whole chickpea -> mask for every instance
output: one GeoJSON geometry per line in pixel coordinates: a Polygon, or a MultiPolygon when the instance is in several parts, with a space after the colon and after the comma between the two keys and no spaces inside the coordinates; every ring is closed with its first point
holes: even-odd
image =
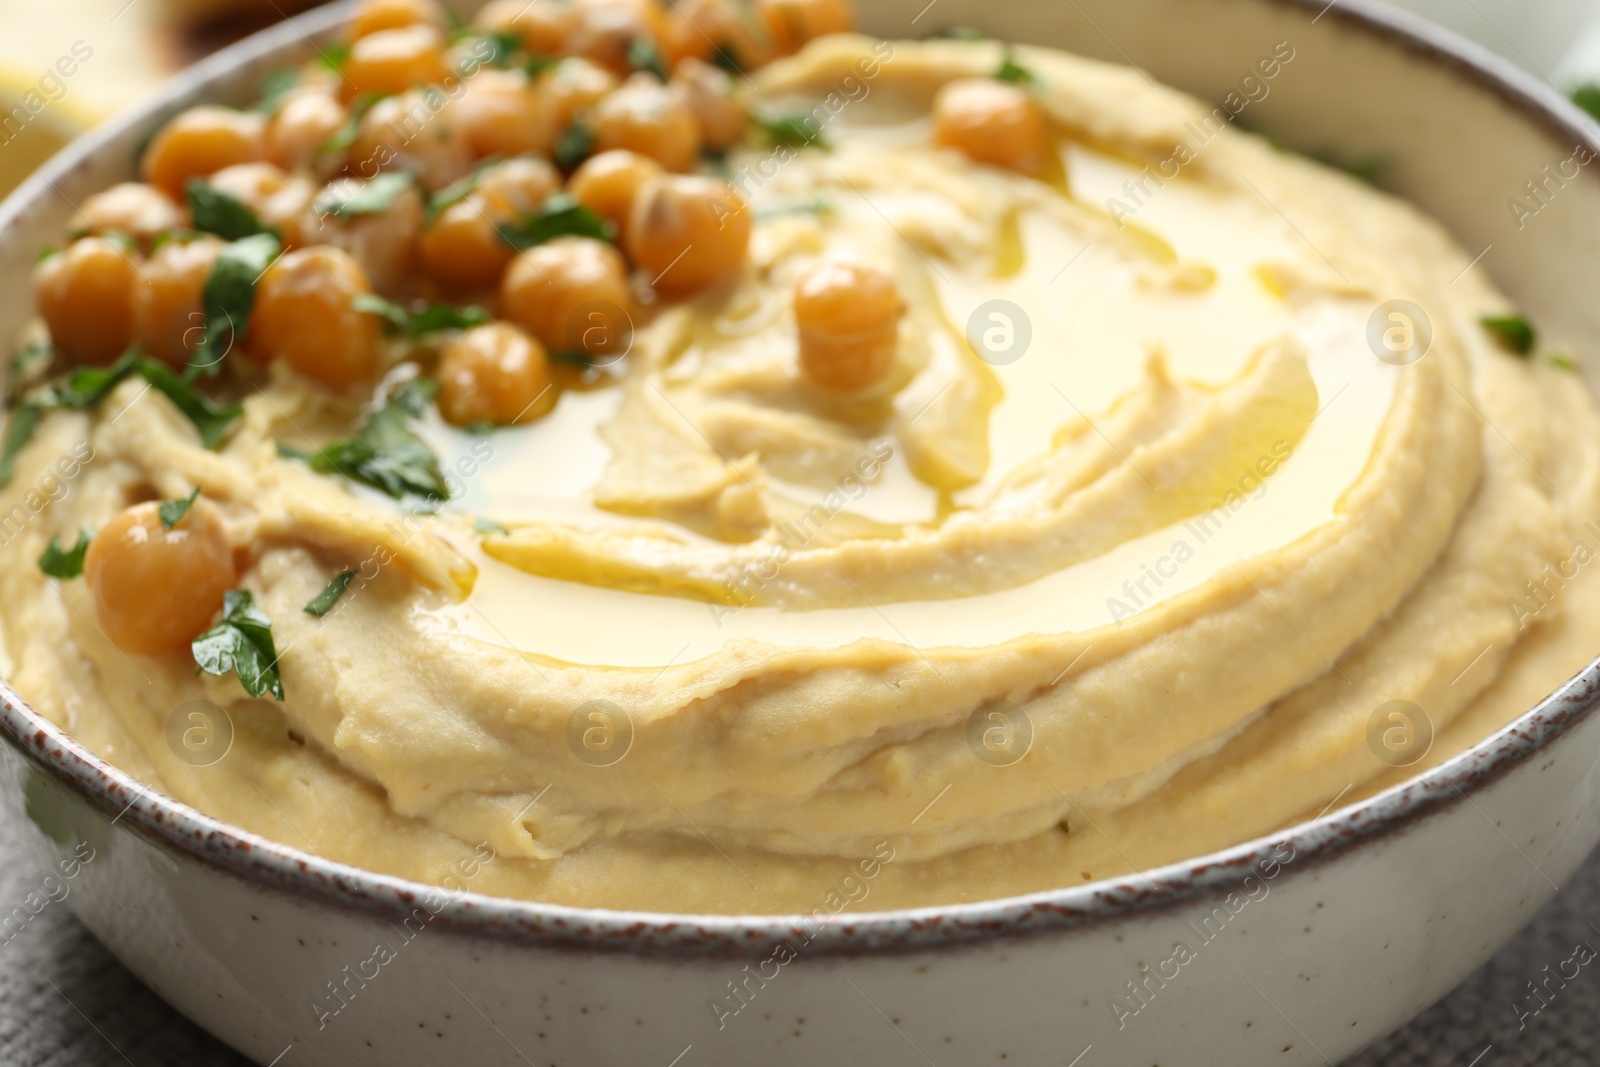
{"type": "Polygon", "coordinates": [[[281,359],[302,376],[335,390],[372,382],[379,369],[379,325],[376,317],[350,307],[355,298],[372,291],[360,264],[346,251],[328,247],[308,247],[284,254],[267,269],[258,283],[249,331],[252,350],[263,360],[281,359]]]}
{"type": "Polygon", "coordinates": [[[304,243],[300,225],[316,191],[310,179],[287,173],[272,163],[251,163],[225,168],[211,176],[208,184],[249,206],[261,222],[278,230],[285,248],[304,243]]]}
{"type": "Polygon", "coordinates": [[[611,72],[583,58],[567,57],[540,75],[537,91],[547,128],[556,139],[570,127],[572,123],[618,87],[619,82],[611,72]]]}
{"type": "Polygon", "coordinates": [[[384,30],[395,29],[421,24],[443,29],[447,21],[442,7],[433,0],[366,0],[357,9],[350,24],[349,33],[353,40],[384,30]]]}
{"type": "Polygon", "coordinates": [[[651,158],[623,149],[616,149],[598,154],[585,161],[571,176],[567,189],[575,199],[615,225],[619,240],[624,240],[634,204],[642,187],[649,181],[665,173],[661,165],[651,158]]]}
{"type": "MultiPolygon", "coordinates": [[[[413,184],[401,190],[382,212],[341,217],[319,212],[317,198],[301,217],[301,234],[306,245],[331,245],[348,253],[359,265],[365,278],[378,292],[391,296],[401,295],[412,282],[411,275],[424,214],[423,198],[413,184]]],[[[341,179],[326,188],[348,191],[362,184],[354,179],[341,179]]]]}
{"type": "Polygon", "coordinates": [[[474,188],[479,192],[504,197],[517,214],[524,215],[534,212],[562,187],[560,175],[548,161],[534,157],[518,157],[485,166],[478,172],[474,188]]]}
{"type": "Polygon", "coordinates": [[[140,164],[144,178],[174,199],[182,199],[187,181],[195,177],[206,177],[228,166],[261,160],[265,157],[265,119],[258,114],[203,104],[180,113],[159,130],[146,149],[140,164]]]}
{"type": "Polygon", "coordinates": [[[494,0],[479,10],[472,22],[475,27],[495,33],[516,32],[520,35],[523,47],[534,55],[557,55],[565,51],[569,40],[578,22],[578,8],[567,0],[494,0]]]}
{"type": "Polygon", "coordinates": [[[203,290],[217,258],[226,243],[219,238],[207,235],[189,240],[173,239],[163,244],[144,266],[134,297],[133,340],[146,352],[174,366],[183,366],[205,335],[206,323],[202,303],[203,290]]]}
{"type": "Polygon", "coordinates": [[[437,90],[415,90],[377,101],[360,119],[357,135],[347,155],[349,173],[366,180],[385,170],[401,169],[411,172],[430,190],[442,188],[469,172],[472,158],[468,142],[453,117],[454,103],[437,90]]]}
{"type": "Polygon", "coordinates": [[[498,236],[498,225],[513,222],[518,214],[504,196],[476,191],[445,208],[421,234],[418,251],[422,266],[429,277],[443,288],[455,292],[476,290],[496,285],[516,252],[498,236]]]}
{"type": "Polygon", "coordinates": [[[186,211],[158,188],[139,182],[124,182],[86,198],[75,230],[102,236],[109,233],[120,233],[131,237],[147,249],[151,241],[157,234],[184,226],[188,221],[186,211]]]}
{"type": "Polygon", "coordinates": [[[308,170],[324,178],[337,168],[338,161],[322,149],[343,128],[348,118],[348,111],[333,92],[320,87],[297,89],[287,97],[267,122],[265,133],[265,151],[268,161],[289,172],[308,170]]]}
{"type": "Polygon", "coordinates": [[[761,14],[776,43],[779,54],[786,55],[793,53],[810,41],[823,36],[854,31],[858,21],[854,0],[756,0],[761,14]]]}
{"type": "Polygon", "coordinates": [[[552,141],[545,114],[523,71],[485,69],[472,76],[469,89],[450,105],[450,121],[459,127],[472,157],[513,156],[529,152],[548,153],[552,141]]]}
{"type": "Polygon", "coordinates": [[[185,653],[192,641],[209,626],[236,578],[232,550],[217,511],[203,498],[195,501],[181,521],[169,530],[160,522],[158,502],[138,504],[115,515],[91,540],[84,561],[85,580],[93,598],[99,630],[122,652],[139,656],[185,653]]]}
{"type": "Polygon", "coordinates": [[[1032,97],[1022,88],[990,79],[975,78],[954,81],[941,88],[934,101],[935,142],[941,146],[956,149],[975,161],[1035,176],[1042,171],[1047,153],[1045,115],[1032,97]]]}
{"type": "Polygon", "coordinates": [[[631,72],[630,51],[635,41],[642,40],[660,44],[667,19],[659,0],[572,0],[577,14],[577,22],[567,42],[567,50],[572,54],[584,57],[616,74],[631,72]]]}
{"type": "Polygon", "coordinates": [[[893,278],[887,273],[871,266],[846,262],[827,262],[811,270],[798,282],[792,304],[798,330],[800,367],[806,378],[822,388],[835,391],[856,391],[880,382],[892,366],[897,346],[899,322],[905,308],[893,278]]]}
{"type": "Polygon", "coordinates": [[[343,65],[344,80],[340,89],[347,101],[363,93],[384,93],[399,94],[420,86],[441,84],[449,72],[445,61],[443,36],[436,27],[426,24],[413,24],[399,28],[379,30],[355,40],[343,65]]]}
{"type": "Polygon", "coordinates": [[[132,334],[134,293],[140,279],[135,253],[123,249],[103,237],[87,237],[73,243],[64,251],[50,255],[35,266],[33,281],[36,307],[48,328],[54,348],[71,364],[104,364],[114,361],[128,347],[132,334]]]}
{"type": "Polygon", "coordinates": [[[743,196],[728,183],[698,176],[668,175],[647,182],[639,192],[627,230],[627,247],[632,263],[652,278],[652,286],[667,296],[682,297],[736,277],[743,269],[752,227],[751,213],[743,196]]]}
{"type": "Polygon", "coordinates": [[[654,159],[669,171],[686,172],[698,163],[700,144],[698,124],[684,101],[651,75],[642,73],[632,77],[618,90],[596,104],[587,122],[595,136],[595,151],[625,149],[654,159]]]}
{"type": "Polygon", "coordinates": [[[676,61],[691,57],[703,61],[712,61],[720,48],[725,61],[730,61],[744,71],[754,71],[772,60],[777,53],[777,42],[766,22],[749,9],[748,0],[681,0],[668,18],[666,29],[666,48],[676,61]]]}
{"type": "Polygon", "coordinates": [[[549,351],[581,353],[591,358],[623,354],[631,344],[633,330],[630,312],[632,302],[624,259],[611,244],[585,237],[564,237],[523,251],[512,263],[501,283],[500,299],[501,314],[531,332],[549,351]]]}
{"type": "Polygon", "coordinates": [[[509,322],[494,322],[464,332],[446,345],[438,365],[438,406],[443,417],[455,426],[467,426],[484,422],[502,425],[530,422],[546,410],[539,402],[552,386],[551,371],[545,348],[524,330],[509,322]]]}
{"type": "Polygon", "coordinates": [[[735,93],[732,79],[727,72],[691,56],[680,61],[675,68],[670,84],[672,90],[693,117],[698,127],[701,142],[707,148],[719,151],[733,147],[744,140],[748,126],[748,110],[735,93]]]}

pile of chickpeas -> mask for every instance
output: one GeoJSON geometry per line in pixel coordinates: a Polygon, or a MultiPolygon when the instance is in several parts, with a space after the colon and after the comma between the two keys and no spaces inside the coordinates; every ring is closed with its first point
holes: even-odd
{"type": "MultiPolygon", "coordinates": [[[[740,91],[743,74],[820,36],[853,28],[852,0],[556,0],[495,0],[455,31],[436,0],[366,0],[351,22],[348,40],[286,78],[270,104],[250,111],[202,104],[161,126],[141,155],[141,181],[120,184],[86,200],[69,245],[40,259],[33,284],[59,369],[110,364],[132,347],[182,370],[207,338],[204,290],[228,241],[193,229],[190,207],[196,181],[244,206],[280,239],[282,251],[255,280],[253,307],[230,355],[256,367],[280,360],[304,379],[331,392],[362,396],[388,371],[383,320],[362,297],[380,297],[402,308],[438,303],[487,307],[490,322],[443,332],[420,358],[436,361],[437,403],[444,418],[459,426],[520,423],[542,415],[562,356],[597,361],[625,350],[641,305],[694,297],[742,274],[752,227],[751,210],[732,184],[713,176],[707,160],[745,141],[750,122],[740,91]],[[604,229],[520,243],[507,236],[561,197],[604,229]],[[410,176],[393,195],[348,212],[330,208],[396,171],[410,176]]],[[[128,654],[180,651],[209,623],[237,573],[218,510],[201,498],[174,527],[159,520],[156,502],[136,504],[113,518],[90,543],[84,565],[103,633],[128,654]]],[[[893,276],[878,266],[843,260],[821,262],[800,279],[793,294],[797,371],[820,395],[857,393],[883,382],[894,360],[904,306],[893,276]]],[[[997,78],[953,81],[934,100],[934,141],[984,164],[1037,176],[1046,154],[1045,122],[1033,94],[997,78]]]]}

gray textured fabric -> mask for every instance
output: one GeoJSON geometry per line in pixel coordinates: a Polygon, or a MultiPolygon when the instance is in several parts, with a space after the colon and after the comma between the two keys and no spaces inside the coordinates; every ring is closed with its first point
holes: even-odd
{"type": "MultiPolygon", "coordinates": [[[[0,1066],[23,1067],[248,1067],[248,1063],[175,1014],[116,963],[62,906],[52,904],[9,943],[0,944],[0,1066]]],[[[1587,970],[1519,1032],[1513,1004],[1545,966],[1568,958],[1576,942],[1597,939],[1589,920],[1600,922],[1600,857],[1598,853],[1528,928],[1484,968],[1433,1009],[1356,1060],[1351,1067],[1562,1067],[1600,1062],[1600,977],[1587,970]]],[[[0,820],[0,902],[19,901],[38,886],[43,873],[24,855],[15,825],[0,820]]]]}

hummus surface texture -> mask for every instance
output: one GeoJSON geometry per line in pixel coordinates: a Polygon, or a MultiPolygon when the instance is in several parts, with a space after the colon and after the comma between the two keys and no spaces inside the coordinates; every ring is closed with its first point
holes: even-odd
{"type": "Polygon", "coordinates": [[[640,319],[628,358],[533,425],[471,436],[430,416],[422,428],[457,489],[440,512],[421,516],[281,455],[346,430],[354,414],[283,372],[246,397],[242,428],[212,452],[171,404],[129,379],[95,412],[52,411],[20,458],[0,512],[24,505],[78,441],[90,442],[68,491],[0,549],[6,675],[28,700],[103,757],[200,811],[332,860],[438,884],[489,845],[472,890],[574,905],[708,913],[811,912],[848,872],[874,870],[864,909],[919,906],[1032,892],[1146,869],[1263,835],[1394,783],[1483,739],[1553,690],[1599,650],[1600,422],[1581,376],[1546,360],[1508,354],[1479,323],[1509,306],[1438,224],[1347,174],[1280,150],[1140,73],[1042,50],[957,41],[888,44],[848,35],[824,39],[753,76],[756,108],[826,112],[825,146],[735,149],[724,164],[757,217],[748,266],[735,284],[640,319]],[[49,539],[96,527],[131,500],[182,497],[198,486],[248,557],[241,582],[273,622],[286,700],[250,700],[233,677],[197,677],[192,662],[123,655],[99,633],[84,583],[52,580],[34,564],[49,539]],[[880,390],[840,400],[798,374],[790,290],[824,256],[855,257],[891,273],[906,304],[894,364],[880,390]],[[1007,54],[1033,75],[1061,157],[1039,180],[981,165],[931,143],[929,105],[946,81],[991,75],[1007,54]],[[200,766],[169,741],[171,717],[196,699],[225,708],[235,735],[225,758],[200,766]],[[1424,354],[1408,363],[1372,338],[1418,325],[1384,312],[1398,298],[1424,310],[1424,354]],[[343,570],[359,576],[323,619],[301,609],[343,570]]]}

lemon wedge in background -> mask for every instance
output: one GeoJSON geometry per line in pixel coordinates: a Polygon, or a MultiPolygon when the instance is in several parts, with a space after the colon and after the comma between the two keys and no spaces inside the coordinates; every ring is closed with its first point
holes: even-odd
{"type": "Polygon", "coordinates": [[[46,102],[37,112],[31,112],[25,98],[31,93],[34,106],[42,99],[38,91],[38,76],[26,74],[8,65],[0,64],[0,197],[6,195],[47,159],[93,123],[93,118],[83,114],[66,99],[46,102]]]}

